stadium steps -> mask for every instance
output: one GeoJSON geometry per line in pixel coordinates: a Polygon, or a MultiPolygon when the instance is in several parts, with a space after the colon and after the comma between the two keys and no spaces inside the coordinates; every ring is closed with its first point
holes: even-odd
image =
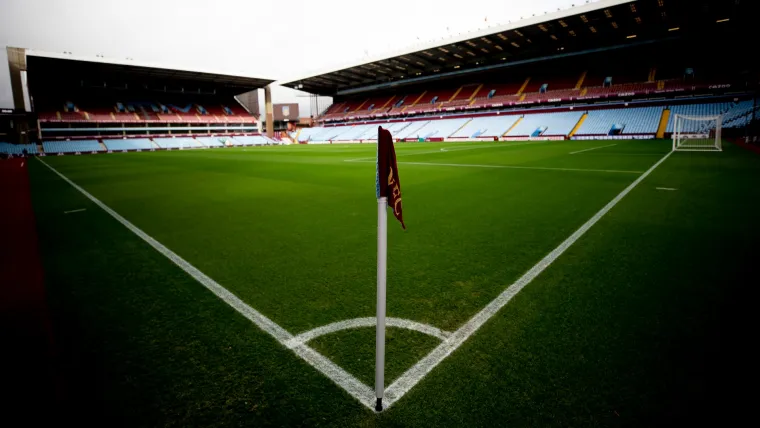
{"type": "Polygon", "coordinates": [[[425,91],[408,107],[413,107],[426,95],[427,91],[425,91]]]}
{"type": "Polygon", "coordinates": [[[83,112],[83,114],[86,120],[90,120],[90,118],[88,112],[83,112]]]}
{"type": "Polygon", "coordinates": [[[474,90],[474,91],[470,97],[469,100],[471,101],[470,104],[474,103],[476,97],[479,92],[483,87],[485,85],[481,84],[474,90]]]}
{"type": "Polygon", "coordinates": [[[361,110],[364,105],[369,101],[369,99],[365,99],[357,108],[353,110],[353,112],[357,112],[361,110]]]}
{"type": "Polygon", "coordinates": [[[452,136],[455,135],[472,121],[473,119],[471,118],[464,123],[452,133],[448,136],[452,136]]]}
{"type": "Polygon", "coordinates": [[[399,129],[394,131],[397,134],[401,132],[407,128],[413,123],[411,122],[407,122],[404,126],[399,129]]]}
{"type": "Polygon", "coordinates": [[[580,76],[579,79],[576,84],[574,89],[579,90],[581,89],[586,77],[587,73],[587,71],[583,71],[580,76]]]}
{"type": "Polygon", "coordinates": [[[660,139],[664,138],[665,133],[669,120],[671,113],[670,109],[664,109],[662,114],[656,135],[656,138],[660,139]]]}
{"type": "Polygon", "coordinates": [[[161,148],[154,140],[150,139],[149,140],[152,145],[154,149],[159,149],[161,148]]]}
{"type": "Polygon", "coordinates": [[[531,78],[532,77],[528,77],[523,83],[519,90],[518,91],[515,95],[522,95],[524,91],[530,82],[531,78]]]}
{"type": "MultiPolygon", "coordinates": [[[[463,90],[464,86],[460,86],[448,100],[448,102],[452,102],[459,94],[462,90],[463,90]]],[[[443,104],[442,102],[441,104],[443,104]]]]}
{"type": "Polygon", "coordinates": [[[657,90],[663,90],[665,87],[665,81],[661,80],[657,82],[657,90]]]}
{"type": "Polygon", "coordinates": [[[583,88],[580,93],[579,96],[581,96],[581,97],[586,95],[588,91],[588,88],[583,88]]]}
{"type": "Polygon", "coordinates": [[[298,128],[295,138],[292,139],[297,142],[300,141],[299,138],[301,132],[303,128],[298,128]]]}
{"type": "Polygon", "coordinates": [[[396,99],[396,95],[394,95],[390,97],[382,107],[380,107],[380,109],[384,109],[396,99]]]}
{"type": "Polygon", "coordinates": [[[522,102],[523,101],[524,101],[527,95],[528,94],[523,93],[520,97],[518,101],[522,102]]]}
{"type": "Polygon", "coordinates": [[[580,128],[587,118],[588,117],[588,113],[584,113],[573,128],[568,135],[568,138],[572,137],[580,128]]]}
{"type": "Polygon", "coordinates": [[[656,73],[657,70],[656,67],[652,67],[649,73],[647,82],[649,82],[650,83],[655,81],[656,73]]]}
{"type": "Polygon", "coordinates": [[[108,149],[104,143],[102,141],[98,140],[99,145],[102,151],[107,152],[108,150],[108,149]]]}
{"type": "Polygon", "coordinates": [[[501,135],[502,137],[507,135],[510,132],[523,120],[524,116],[520,116],[513,124],[508,130],[501,135]]]}

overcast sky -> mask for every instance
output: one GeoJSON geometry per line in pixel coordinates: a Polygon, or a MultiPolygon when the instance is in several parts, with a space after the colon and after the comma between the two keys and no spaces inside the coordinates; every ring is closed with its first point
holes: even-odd
{"type": "MultiPolygon", "coordinates": [[[[301,77],[315,71],[356,62],[367,56],[374,56],[424,42],[500,24],[587,2],[583,0],[387,0],[291,0],[287,1],[217,0],[0,0],[0,107],[12,107],[12,101],[5,46],[10,46],[57,52],[69,51],[79,55],[93,56],[99,54],[109,57],[157,63],[176,68],[198,68],[226,73],[283,80],[301,77]]],[[[300,102],[303,116],[308,114],[308,99],[287,88],[273,88],[274,102],[300,102]]]]}

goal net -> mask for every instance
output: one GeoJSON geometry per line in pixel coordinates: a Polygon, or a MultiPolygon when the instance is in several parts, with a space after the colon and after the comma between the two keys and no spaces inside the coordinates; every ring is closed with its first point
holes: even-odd
{"type": "Polygon", "coordinates": [[[674,118],[673,139],[673,149],[681,151],[722,151],[721,138],[722,115],[708,116],[694,116],[680,115],[676,114],[674,118]]]}

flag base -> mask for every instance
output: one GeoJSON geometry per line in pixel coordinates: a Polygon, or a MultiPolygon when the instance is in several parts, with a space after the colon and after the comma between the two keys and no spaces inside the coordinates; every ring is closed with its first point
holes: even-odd
{"type": "Polygon", "coordinates": [[[382,398],[377,398],[375,409],[375,410],[379,412],[383,410],[382,403],[382,398]]]}

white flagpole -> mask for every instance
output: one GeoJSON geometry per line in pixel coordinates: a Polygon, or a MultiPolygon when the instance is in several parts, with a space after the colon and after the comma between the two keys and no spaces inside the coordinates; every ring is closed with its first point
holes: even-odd
{"type": "Polygon", "coordinates": [[[375,390],[376,394],[376,411],[382,411],[382,400],[384,393],[384,372],[385,350],[385,326],[386,304],[386,278],[387,256],[387,197],[380,197],[378,200],[378,229],[377,252],[377,291],[376,356],[375,390]]]}

